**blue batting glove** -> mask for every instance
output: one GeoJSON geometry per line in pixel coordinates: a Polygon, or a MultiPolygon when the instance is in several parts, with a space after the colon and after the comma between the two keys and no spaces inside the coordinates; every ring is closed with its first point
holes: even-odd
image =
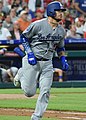
{"type": "Polygon", "coordinates": [[[63,71],[67,71],[69,68],[69,66],[65,57],[66,56],[61,56],[60,58],[62,65],[62,69],[63,71]]]}
{"type": "Polygon", "coordinates": [[[37,61],[35,57],[33,52],[29,52],[28,55],[28,63],[31,65],[36,65],[37,63],[37,61]]]}
{"type": "Polygon", "coordinates": [[[19,47],[15,47],[17,48],[14,48],[14,52],[18,54],[19,56],[24,57],[25,55],[24,51],[22,51],[19,47]]]}

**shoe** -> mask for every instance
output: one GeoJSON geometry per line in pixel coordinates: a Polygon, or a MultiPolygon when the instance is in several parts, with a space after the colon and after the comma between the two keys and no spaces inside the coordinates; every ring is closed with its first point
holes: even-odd
{"type": "Polygon", "coordinates": [[[32,115],[31,118],[31,120],[40,120],[41,118],[36,117],[38,116],[32,115]]]}
{"type": "Polygon", "coordinates": [[[22,75],[23,71],[22,73],[22,68],[20,68],[17,73],[15,77],[14,78],[13,83],[14,81],[14,86],[19,87],[21,87],[21,83],[20,80],[23,74],[22,75]]]}
{"type": "Polygon", "coordinates": [[[15,88],[16,87],[20,87],[21,85],[20,81],[18,79],[18,75],[16,75],[13,81],[14,83],[15,88]]]}

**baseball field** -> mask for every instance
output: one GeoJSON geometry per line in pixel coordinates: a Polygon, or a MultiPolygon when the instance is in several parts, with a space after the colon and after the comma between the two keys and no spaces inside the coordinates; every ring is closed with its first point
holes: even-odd
{"type": "MultiPolygon", "coordinates": [[[[86,88],[53,88],[52,87],[51,92],[49,103],[47,110],[44,115],[42,119],[43,120],[86,120],[86,88]]],[[[30,120],[30,117],[34,110],[37,98],[39,93],[39,88],[37,91],[36,95],[30,98],[25,97],[22,90],[20,89],[0,89],[0,120],[30,120]]]]}

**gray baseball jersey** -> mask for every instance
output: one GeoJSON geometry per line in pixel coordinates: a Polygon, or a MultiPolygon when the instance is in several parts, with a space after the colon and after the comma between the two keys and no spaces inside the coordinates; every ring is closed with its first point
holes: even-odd
{"type": "Polygon", "coordinates": [[[62,26],[60,25],[57,26],[56,29],[52,29],[52,28],[48,23],[47,18],[44,18],[44,19],[34,22],[22,33],[28,38],[29,38],[30,42],[31,41],[30,45],[31,45],[32,50],[37,58],[41,58],[41,57],[45,58],[52,59],[54,50],[55,48],[55,43],[59,48],[64,47],[64,40],[65,32],[62,26]]]}

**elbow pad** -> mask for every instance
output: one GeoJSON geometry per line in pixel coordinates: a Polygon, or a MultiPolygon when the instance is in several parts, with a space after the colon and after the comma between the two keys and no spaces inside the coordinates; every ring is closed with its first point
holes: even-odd
{"type": "Polygon", "coordinates": [[[23,43],[28,42],[28,38],[27,38],[22,34],[21,33],[20,39],[21,43],[23,43]]]}
{"type": "Polygon", "coordinates": [[[30,46],[28,41],[28,37],[27,39],[23,34],[21,34],[20,39],[21,42],[24,48],[24,49],[27,53],[30,52],[31,52],[30,46]]]}

